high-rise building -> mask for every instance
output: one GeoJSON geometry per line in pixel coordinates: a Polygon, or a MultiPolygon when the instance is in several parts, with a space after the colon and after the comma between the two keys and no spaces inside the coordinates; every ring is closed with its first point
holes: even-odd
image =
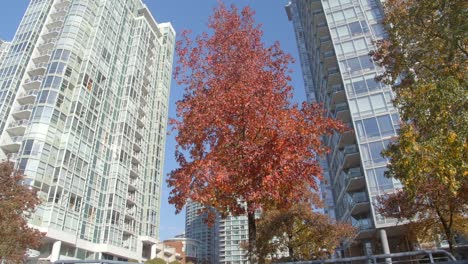
{"type": "Polygon", "coordinates": [[[247,251],[242,248],[242,244],[248,240],[248,231],[247,216],[228,216],[224,219],[217,212],[214,222],[211,226],[206,223],[207,212],[200,213],[204,207],[198,203],[188,202],[186,206],[186,222],[185,237],[191,239],[199,241],[198,263],[203,264],[216,264],[220,263],[229,264],[244,264],[248,263],[247,251]]]}
{"type": "Polygon", "coordinates": [[[249,263],[248,258],[247,252],[242,246],[248,239],[248,229],[247,216],[228,216],[225,218],[218,217],[217,222],[216,228],[217,238],[217,263],[224,264],[245,264],[249,263]]]}
{"type": "Polygon", "coordinates": [[[185,237],[199,242],[198,245],[197,264],[215,264],[216,262],[215,256],[217,255],[216,248],[216,230],[215,225],[209,226],[206,221],[207,216],[207,212],[200,214],[200,212],[204,207],[197,203],[189,201],[186,206],[185,236],[185,237]]]}
{"type": "Polygon", "coordinates": [[[127,259],[142,260],[153,255],[159,234],[160,200],[166,129],[175,33],[170,23],[158,24],[141,0],[31,0],[9,49],[0,66],[0,159],[10,158],[25,176],[25,183],[36,189],[42,201],[29,223],[46,233],[40,257],[56,260],[62,258],[95,259],[127,259]]]}
{"type": "Polygon", "coordinates": [[[0,64],[3,58],[6,54],[10,45],[10,43],[8,42],[6,42],[0,39],[0,64]]]}
{"type": "Polygon", "coordinates": [[[306,92],[309,101],[316,101],[323,104],[330,116],[341,120],[351,129],[341,134],[336,134],[324,139],[331,151],[326,158],[326,179],[329,185],[323,188],[329,214],[338,219],[352,224],[359,229],[356,240],[346,246],[345,255],[360,255],[406,251],[410,246],[404,235],[404,226],[396,224],[395,219],[384,218],[376,212],[375,206],[377,197],[401,187],[401,183],[393,179],[386,178],[384,174],[388,160],[381,156],[381,152],[396,133],[399,127],[399,117],[392,103],[393,95],[390,87],[377,82],[374,78],[384,70],[374,64],[368,53],[375,48],[374,41],[384,38],[385,34],[381,22],[383,15],[382,6],[380,0],[292,0],[286,7],[287,14],[294,26],[303,73],[306,92]]]}

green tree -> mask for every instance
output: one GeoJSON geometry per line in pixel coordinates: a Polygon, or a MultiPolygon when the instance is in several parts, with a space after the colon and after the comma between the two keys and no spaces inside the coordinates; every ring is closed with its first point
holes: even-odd
{"type": "Polygon", "coordinates": [[[144,263],[146,264],[166,264],[168,263],[164,260],[160,258],[156,258],[149,260],[144,263]]]}
{"type": "Polygon", "coordinates": [[[259,263],[265,263],[265,258],[270,257],[274,261],[278,259],[292,261],[322,259],[329,258],[331,253],[339,246],[341,242],[354,236],[355,230],[350,224],[338,223],[321,213],[313,212],[308,204],[299,204],[287,209],[266,211],[258,221],[257,238],[257,243],[259,255],[259,263]],[[286,259],[281,259],[275,255],[280,252],[288,252],[290,256],[286,259]]]}
{"type": "MultiPolygon", "coordinates": [[[[404,190],[381,199],[383,214],[409,220],[421,226],[433,226],[432,230],[440,230],[446,237],[452,250],[456,226],[466,226],[468,209],[466,192],[468,184],[468,144],[466,140],[468,136],[468,92],[466,76],[467,64],[468,25],[467,21],[468,9],[465,0],[387,0],[384,5],[385,17],[384,23],[388,32],[388,38],[377,43],[378,49],[372,54],[375,61],[386,68],[385,73],[377,78],[391,86],[396,95],[395,104],[399,110],[402,122],[398,137],[383,154],[391,159],[387,175],[403,182],[404,190]]],[[[415,228],[415,230],[424,230],[424,228],[415,228]]]]}
{"type": "Polygon", "coordinates": [[[180,264],[182,263],[176,260],[173,261],[168,264],[180,264]]]}
{"type": "Polygon", "coordinates": [[[19,263],[23,261],[27,249],[35,249],[39,247],[43,234],[35,229],[28,227],[25,216],[30,215],[34,210],[40,201],[35,191],[28,186],[22,185],[23,176],[14,171],[11,163],[4,162],[0,164],[0,263],[2,260],[6,263],[19,263]]]}

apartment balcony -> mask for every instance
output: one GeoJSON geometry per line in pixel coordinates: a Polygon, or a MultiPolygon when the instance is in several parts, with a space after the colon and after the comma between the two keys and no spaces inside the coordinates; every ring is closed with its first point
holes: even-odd
{"type": "Polygon", "coordinates": [[[52,56],[52,51],[50,50],[48,50],[41,53],[37,56],[32,59],[35,64],[43,63],[47,63],[49,61],[51,54],[52,56]]]}
{"type": "Polygon", "coordinates": [[[343,157],[342,166],[343,169],[346,169],[359,166],[360,162],[359,150],[357,145],[355,144],[351,144],[353,145],[347,145],[343,148],[342,153],[343,157]]]}
{"type": "Polygon", "coordinates": [[[333,117],[336,119],[344,120],[345,119],[345,115],[349,114],[349,108],[347,103],[346,102],[342,102],[344,103],[335,104],[335,106],[333,110],[333,117]]]}
{"type": "Polygon", "coordinates": [[[29,124],[29,120],[25,119],[22,120],[15,121],[11,123],[10,123],[7,129],[7,131],[11,134],[9,135],[19,136],[23,136],[26,129],[29,124]]]}
{"type": "Polygon", "coordinates": [[[352,215],[360,215],[369,211],[370,209],[370,203],[368,198],[366,192],[358,192],[352,194],[348,197],[348,201],[350,213],[352,215]]]}
{"type": "Polygon", "coordinates": [[[134,142],[133,146],[133,150],[138,152],[142,150],[141,148],[142,140],[143,139],[136,139],[134,142]]]}
{"type": "Polygon", "coordinates": [[[51,39],[51,40],[43,42],[44,43],[39,44],[38,48],[37,49],[42,53],[46,52],[52,49],[55,45],[56,41],[55,39],[51,39]]]}
{"type": "Polygon", "coordinates": [[[134,234],[135,232],[135,227],[133,226],[129,223],[124,223],[124,227],[123,229],[124,233],[130,234],[134,234]]]}
{"type": "Polygon", "coordinates": [[[61,1],[60,1],[55,4],[55,8],[58,9],[64,8],[70,5],[71,4],[71,0],[63,0],[61,1]]]}
{"type": "Polygon", "coordinates": [[[43,41],[48,41],[48,40],[57,38],[61,31],[61,27],[57,27],[50,30],[44,34],[43,33],[42,38],[45,40],[43,41]]]}
{"type": "Polygon", "coordinates": [[[137,207],[133,206],[130,208],[127,207],[125,213],[125,217],[131,219],[136,219],[136,208],[137,207]]]}
{"type": "Polygon", "coordinates": [[[361,239],[368,238],[373,236],[373,232],[372,232],[374,228],[372,221],[370,218],[361,218],[359,219],[351,218],[352,220],[352,225],[357,228],[357,235],[356,239],[361,239]]]}
{"type": "Polygon", "coordinates": [[[138,116],[137,121],[137,126],[141,128],[144,127],[146,119],[144,116],[138,116]]]}
{"type": "Polygon", "coordinates": [[[148,107],[145,105],[140,105],[138,108],[138,112],[139,116],[146,116],[147,110],[148,112],[148,107]]]}
{"type": "Polygon", "coordinates": [[[64,5],[62,6],[56,7],[55,6],[56,10],[55,12],[51,14],[51,17],[54,19],[58,18],[63,17],[67,14],[69,9],[68,6],[64,5]]]}
{"type": "Polygon", "coordinates": [[[145,97],[146,96],[149,94],[149,89],[148,91],[149,84],[144,84],[140,87],[142,87],[142,93],[145,97]]]}
{"type": "Polygon", "coordinates": [[[0,146],[5,153],[15,153],[19,152],[19,151],[23,138],[22,136],[14,136],[16,137],[12,137],[11,140],[9,140],[7,139],[6,141],[2,142],[1,146],[0,146]]]}
{"type": "Polygon", "coordinates": [[[139,173],[139,166],[135,165],[132,165],[130,169],[130,176],[134,178],[138,177],[139,173]]]}
{"type": "Polygon", "coordinates": [[[46,25],[46,27],[50,30],[56,28],[60,28],[62,27],[65,20],[65,18],[63,17],[60,17],[53,19],[51,22],[46,25]]]}
{"type": "Polygon", "coordinates": [[[41,76],[44,75],[47,69],[47,63],[38,63],[40,64],[35,64],[33,68],[32,69],[28,71],[28,73],[31,77],[41,75],[41,76]]]}
{"type": "Polygon", "coordinates": [[[327,82],[330,87],[333,87],[338,85],[342,85],[341,77],[339,68],[336,66],[331,66],[333,67],[323,68],[326,69],[327,82]]]}
{"type": "Polygon", "coordinates": [[[19,96],[17,100],[21,105],[32,104],[35,102],[36,97],[39,92],[39,90],[29,90],[31,91],[27,91],[24,93],[19,95],[19,96]]]}
{"type": "Polygon", "coordinates": [[[132,162],[133,164],[137,164],[137,165],[141,163],[142,155],[142,153],[140,152],[135,152],[134,150],[132,157],[132,162]]]}
{"type": "Polygon", "coordinates": [[[342,85],[337,85],[333,86],[330,92],[331,99],[331,103],[334,104],[339,104],[345,102],[346,102],[346,96],[344,88],[342,85]]]}
{"type": "Polygon", "coordinates": [[[318,38],[318,43],[320,46],[320,51],[321,49],[324,53],[325,52],[333,50],[333,46],[331,40],[331,38],[328,34],[318,38]]]}
{"type": "Polygon", "coordinates": [[[137,140],[141,140],[143,138],[144,130],[145,129],[138,127],[140,128],[135,129],[135,136],[137,140]]]}
{"type": "Polygon", "coordinates": [[[130,205],[135,205],[136,203],[136,197],[135,193],[131,194],[130,192],[127,196],[127,204],[130,205]]]}
{"type": "Polygon", "coordinates": [[[24,105],[20,106],[17,108],[15,110],[12,114],[13,117],[17,120],[29,119],[30,116],[33,108],[33,104],[26,104],[28,105],[24,105]]]}
{"type": "Polygon", "coordinates": [[[359,191],[364,189],[366,184],[364,175],[360,167],[349,168],[348,170],[345,177],[345,181],[346,191],[351,193],[354,192],[359,191]]]}
{"type": "Polygon", "coordinates": [[[33,77],[25,80],[23,87],[25,90],[30,90],[39,89],[43,79],[43,76],[35,76],[33,77]]]}
{"type": "Polygon", "coordinates": [[[138,184],[139,182],[137,178],[130,178],[128,189],[130,191],[136,191],[138,188],[138,184]]]}
{"type": "Polygon", "coordinates": [[[141,105],[146,106],[147,106],[148,102],[148,96],[142,96],[141,95],[140,100],[141,105]]]}

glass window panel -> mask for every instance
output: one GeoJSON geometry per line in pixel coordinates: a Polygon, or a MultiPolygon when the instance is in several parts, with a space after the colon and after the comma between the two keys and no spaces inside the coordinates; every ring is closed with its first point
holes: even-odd
{"type": "Polygon", "coordinates": [[[335,22],[339,22],[344,21],[345,17],[342,11],[338,11],[333,13],[333,18],[335,22]]]}
{"type": "Polygon", "coordinates": [[[376,117],[380,128],[381,135],[384,136],[393,135],[394,133],[393,127],[391,119],[389,115],[386,115],[382,116],[376,117]]]}
{"type": "Polygon", "coordinates": [[[383,145],[381,141],[379,141],[375,142],[369,143],[369,149],[373,162],[377,163],[385,161],[385,158],[382,157],[381,153],[383,149],[383,145]]]}
{"type": "Polygon", "coordinates": [[[380,135],[376,119],[374,118],[367,118],[369,119],[364,119],[363,122],[366,134],[368,138],[376,137],[380,135]]]}
{"type": "Polygon", "coordinates": [[[359,109],[361,114],[366,114],[372,112],[372,109],[370,104],[369,99],[368,97],[361,97],[363,98],[358,98],[358,101],[357,101],[359,109]]]}
{"type": "Polygon", "coordinates": [[[361,62],[362,68],[363,69],[367,69],[371,70],[375,68],[375,67],[369,55],[359,56],[359,61],[361,62]]]}
{"type": "Polygon", "coordinates": [[[358,109],[356,100],[352,99],[354,100],[350,100],[349,102],[350,110],[353,115],[358,113],[358,109]]]}
{"type": "Polygon", "coordinates": [[[386,190],[393,189],[393,182],[391,178],[384,177],[386,176],[385,175],[386,167],[380,167],[382,168],[377,168],[375,169],[375,173],[377,180],[378,185],[381,190],[386,190]]]}
{"type": "Polygon", "coordinates": [[[361,69],[360,63],[358,58],[353,58],[348,60],[347,59],[348,68],[348,72],[353,72],[360,71],[361,69]]]}
{"type": "Polygon", "coordinates": [[[347,41],[349,42],[345,42],[341,44],[343,51],[344,55],[345,54],[354,52],[354,48],[353,43],[352,41],[347,41]]]}
{"type": "Polygon", "coordinates": [[[375,80],[375,76],[373,75],[367,75],[366,77],[365,75],[366,82],[370,92],[371,91],[372,91],[380,89],[380,83],[375,80]]]}
{"type": "Polygon", "coordinates": [[[367,47],[366,43],[365,38],[360,38],[362,39],[358,39],[354,41],[354,44],[356,51],[366,50],[367,48],[367,47]]]}
{"type": "Polygon", "coordinates": [[[350,35],[349,31],[348,26],[344,25],[344,26],[337,27],[337,31],[338,35],[340,38],[349,37],[350,35]]]}
{"type": "Polygon", "coordinates": [[[362,34],[363,32],[362,28],[359,22],[353,22],[349,24],[349,28],[351,32],[352,36],[362,34]]]}
{"type": "Polygon", "coordinates": [[[370,98],[371,100],[374,111],[374,112],[378,113],[379,112],[386,111],[386,104],[384,99],[383,94],[379,93],[379,94],[372,95],[370,98]]]}
{"type": "Polygon", "coordinates": [[[356,130],[359,137],[360,138],[365,138],[364,128],[363,125],[362,120],[361,122],[360,120],[355,122],[356,126],[356,130]]]}
{"type": "Polygon", "coordinates": [[[355,93],[358,95],[364,93],[368,92],[367,91],[366,83],[363,77],[359,77],[357,78],[353,78],[352,80],[354,88],[355,93]]]}
{"type": "Polygon", "coordinates": [[[353,19],[356,18],[356,13],[354,9],[355,8],[349,8],[345,10],[344,9],[344,14],[345,18],[349,20],[349,19],[353,19]]]}

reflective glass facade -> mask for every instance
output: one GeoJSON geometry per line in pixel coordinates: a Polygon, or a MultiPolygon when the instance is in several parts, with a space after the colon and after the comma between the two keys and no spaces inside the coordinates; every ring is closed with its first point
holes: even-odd
{"type": "Polygon", "coordinates": [[[175,33],[169,23],[156,23],[148,9],[140,0],[32,0],[23,18],[9,49],[0,65],[0,159],[9,158],[26,177],[25,183],[35,188],[43,202],[29,222],[47,234],[40,256],[53,259],[59,256],[70,258],[105,258],[142,260],[142,250],[156,241],[159,235],[160,199],[167,118],[175,33]]]}
{"type": "Polygon", "coordinates": [[[381,152],[396,133],[399,127],[399,117],[392,103],[393,95],[390,87],[377,82],[373,79],[384,70],[373,63],[368,53],[375,48],[373,41],[384,38],[385,33],[381,24],[382,8],[379,0],[292,0],[286,9],[289,18],[294,24],[304,78],[306,91],[309,101],[316,101],[323,104],[329,115],[342,121],[351,129],[341,134],[337,134],[323,139],[331,150],[324,161],[327,186],[323,188],[328,213],[335,218],[352,224],[358,228],[358,236],[352,245],[347,245],[346,255],[376,254],[382,251],[374,240],[378,239],[378,230],[386,231],[392,252],[405,250],[397,244],[401,236],[399,227],[395,227],[395,219],[386,219],[375,212],[376,197],[402,187],[398,181],[384,177],[388,160],[381,156],[381,152]]]}

